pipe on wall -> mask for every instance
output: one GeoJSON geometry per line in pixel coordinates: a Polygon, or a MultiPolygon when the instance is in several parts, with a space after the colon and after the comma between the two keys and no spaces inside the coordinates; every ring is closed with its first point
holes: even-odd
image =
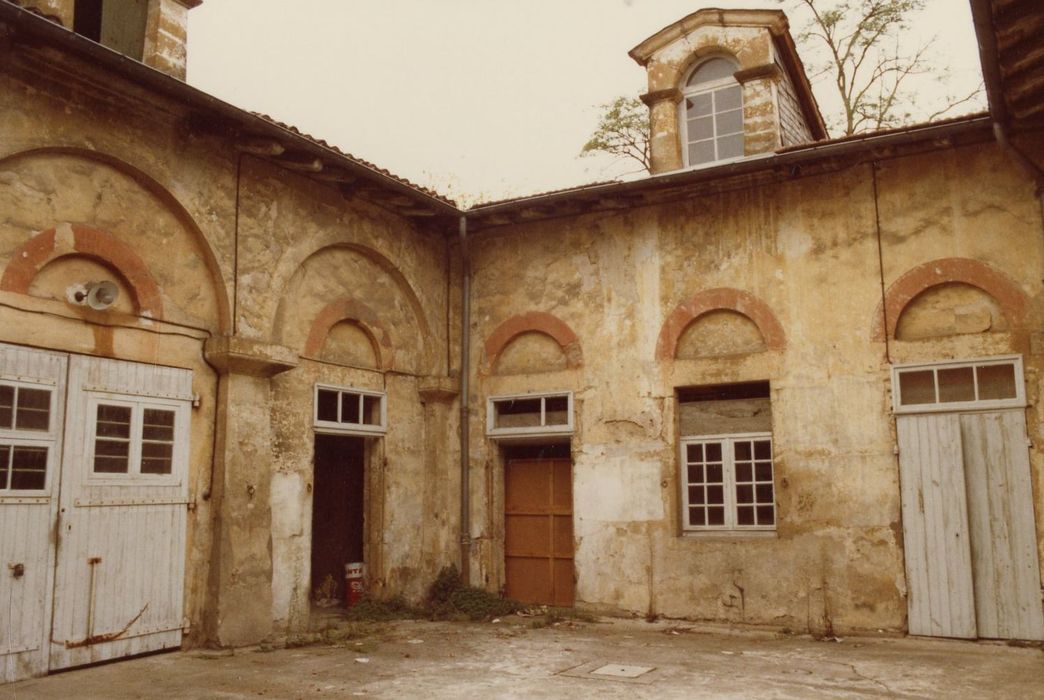
{"type": "Polygon", "coordinates": [[[466,585],[470,584],[470,477],[469,422],[470,411],[469,388],[470,349],[470,289],[471,275],[467,233],[467,218],[462,215],[459,220],[459,231],[461,251],[462,278],[461,289],[461,340],[460,375],[460,538],[461,580],[466,585]]]}

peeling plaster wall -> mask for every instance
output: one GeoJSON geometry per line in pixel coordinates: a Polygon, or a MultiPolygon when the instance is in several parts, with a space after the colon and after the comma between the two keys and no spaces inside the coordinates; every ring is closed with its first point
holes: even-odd
{"type": "MultiPolygon", "coordinates": [[[[476,376],[477,407],[490,395],[563,390],[576,391],[576,432],[572,439],[577,600],[583,606],[645,614],[778,625],[798,630],[905,629],[906,605],[898,474],[885,343],[871,339],[881,297],[871,164],[840,172],[672,204],[490,229],[474,237],[473,354],[504,319],[533,311],[551,313],[574,329],[583,352],[583,366],[565,372],[551,365],[525,374],[476,376]],[[769,379],[779,528],[772,538],[719,538],[680,535],[675,387],[769,379]],[[736,353],[736,340],[728,333],[707,333],[699,349],[674,360],[656,360],[657,336],[671,310],[701,291],[721,287],[742,289],[762,300],[783,325],[784,347],[736,353]]],[[[1030,180],[995,148],[987,145],[886,161],[878,172],[885,286],[927,260],[956,256],[984,261],[1013,279],[1031,302],[1019,332],[1002,325],[990,332],[889,342],[893,362],[1024,352],[1031,396],[1036,406],[1042,347],[1031,347],[1026,328],[1038,327],[1041,315],[1042,223],[1030,180]]],[[[474,578],[495,590],[503,585],[503,466],[498,446],[484,437],[483,415],[472,416],[474,578]]],[[[1032,457],[1040,543],[1044,543],[1044,455],[1035,447],[1032,457]]],[[[1028,426],[1035,445],[1042,444],[1039,409],[1032,410],[1028,426]]]]}
{"type": "Polygon", "coordinates": [[[442,236],[359,199],[347,199],[337,190],[248,155],[241,158],[238,187],[235,137],[198,128],[182,108],[54,52],[11,51],[0,84],[0,134],[0,275],[40,233],[54,228],[58,260],[43,267],[26,293],[0,290],[0,341],[190,368],[202,405],[192,412],[190,497],[198,507],[190,514],[185,602],[192,631],[186,643],[251,644],[308,627],[313,434],[312,419],[313,386],[319,382],[388,392],[388,435],[367,441],[366,554],[370,583],[377,593],[418,598],[440,567],[459,559],[455,398],[448,373],[449,254],[442,236]],[[379,340],[380,368],[364,369],[334,360],[358,355],[334,352],[320,333],[317,353],[304,348],[320,313],[337,298],[365,302],[366,318],[354,318],[379,340]],[[134,274],[77,252],[75,230],[86,225],[133,253],[157,286],[163,319],[142,317],[128,301],[134,274]],[[112,312],[93,313],[67,303],[61,292],[81,275],[104,273],[115,277],[126,297],[112,312]],[[215,342],[235,332],[233,353],[210,352],[215,342]],[[236,366],[239,351],[251,354],[253,365],[236,366]]]}

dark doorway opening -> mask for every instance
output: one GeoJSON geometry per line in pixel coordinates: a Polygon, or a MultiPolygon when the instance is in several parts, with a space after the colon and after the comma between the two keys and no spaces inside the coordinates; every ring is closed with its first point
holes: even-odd
{"type": "Polygon", "coordinates": [[[312,531],[311,577],[312,600],[316,602],[334,599],[344,606],[346,597],[345,564],[363,561],[364,523],[365,445],[362,437],[326,435],[315,435],[312,531]]]}

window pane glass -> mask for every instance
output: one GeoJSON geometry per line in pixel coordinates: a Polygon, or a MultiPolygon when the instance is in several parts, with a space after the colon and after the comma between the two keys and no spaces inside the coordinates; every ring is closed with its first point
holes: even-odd
{"type": "Polygon", "coordinates": [[[363,395],[363,412],[362,423],[368,425],[379,426],[381,423],[381,412],[380,408],[381,402],[381,398],[376,396],[363,395]]]}
{"type": "Polygon", "coordinates": [[[174,411],[157,409],[144,409],[143,416],[142,439],[147,440],[173,442],[174,436],[174,411]]]}
{"type": "Polygon", "coordinates": [[[692,118],[711,115],[713,109],[711,93],[704,93],[691,96],[687,98],[686,105],[687,118],[692,118]]]}
{"type": "Polygon", "coordinates": [[[694,119],[690,119],[687,123],[687,137],[690,142],[708,139],[714,137],[713,118],[709,116],[694,119]]]}
{"type": "Polygon", "coordinates": [[[751,445],[749,441],[737,441],[734,445],[734,457],[738,460],[751,460],[751,445]]]}
{"type": "Polygon", "coordinates": [[[742,113],[739,109],[730,111],[720,112],[715,115],[715,122],[716,132],[718,135],[731,134],[741,132],[743,128],[742,117],[742,113]]]}
{"type": "Polygon", "coordinates": [[[722,465],[710,463],[706,465],[707,483],[723,483],[723,472],[722,465]]]}
{"type": "Polygon", "coordinates": [[[1001,364],[980,366],[976,368],[979,390],[979,399],[984,400],[1009,399],[1017,397],[1014,364],[1001,364]]]}
{"type": "Polygon", "coordinates": [[[742,88],[738,85],[734,85],[714,91],[715,111],[722,111],[739,109],[741,105],[742,88]]]}
{"type": "MultiPolygon", "coordinates": [[[[703,457],[703,444],[691,444],[687,446],[687,460],[690,462],[702,461],[703,457]]],[[[692,467],[690,467],[690,475],[691,471],[692,467]]]]}
{"type": "Polygon", "coordinates": [[[689,165],[697,165],[715,160],[714,145],[713,141],[710,140],[701,142],[688,144],[689,165]]]}
{"type": "Polygon", "coordinates": [[[736,486],[736,495],[737,503],[744,504],[754,503],[754,486],[747,484],[741,484],[736,486]]]}
{"type": "Polygon", "coordinates": [[[701,505],[705,503],[704,492],[704,488],[701,486],[690,486],[688,489],[689,503],[692,505],[701,505]]]}
{"type": "Polygon", "coordinates": [[[703,470],[703,466],[698,464],[688,466],[688,482],[694,484],[700,484],[704,483],[703,470]]]}
{"type": "Polygon", "coordinates": [[[541,398],[529,398],[527,399],[509,399],[494,402],[495,418],[494,416],[495,427],[499,428],[506,427],[539,427],[541,416],[541,398]]]}
{"type": "Polygon", "coordinates": [[[724,525],[724,508],[720,507],[709,507],[707,510],[707,524],[712,526],[717,525],[724,525]]]}
{"type": "Polygon", "coordinates": [[[0,428],[12,428],[14,397],[14,387],[7,385],[0,385],[0,428]]]}
{"type": "Polygon", "coordinates": [[[39,490],[45,488],[48,449],[44,447],[37,447],[15,446],[12,450],[10,481],[10,489],[15,490],[39,490]]]}
{"type": "Polygon", "coordinates": [[[97,408],[96,437],[130,438],[131,408],[127,406],[120,406],[99,404],[97,408]]]}
{"type": "Polygon", "coordinates": [[[757,462],[755,468],[755,476],[757,481],[772,481],[772,467],[771,462],[757,462]]]}
{"type": "Polygon", "coordinates": [[[691,507],[689,510],[689,522],[690,526],[706,526],[705,509],[701,507],[691,507]]]}
{"type": "Polygon", "coordinates": [[[154,442],[143,442],[142,446],[141,467],[140,471],[144,474],[155,474],[166,475],[172,473],[172,457],[173,447],[172,443],[154,442]]]}
{"type": "Polygon", "coordinates": [[[737,481],[744,482],[750,482],[752,479],[752,470],[750,462],[742,462],[735,465],[737,481]]]}
{"type": "Polygon", "coordinates": [[[766,484],[758,484],[756,487],[756,502],[763,504],[771,504],[773,501],[773,486],[770,482],[766,484]]]}
{"type": "Polygon", "coordinates": [[[720,462],[722,459],[722,448],[721,443],[711,443],[706,445],[706,457],[708,462],[720,462]]]}
{"type": "Polygon", "coordinates": [[[737,525],[755,525],[755,519],[754,508],[751,506],[737,507],[737,525]]]}
{"type": "Polygon", "coordinates": [[[774,525],[774,508],[771,506],[759,506],[756,508],[757,520],[757,525],[774,525]]]}
{"type": "Polygon", "coordinates": [[[939,398],[941,402],[964,401],[975,401],[974,375],[972,367],[962,367],[956,368],[938,369],[938,378],[939,398]]]}
{"type": "Polygon", "coordinates": [[[337,422],[338,418],[337,408],[338,404],[338,392],[330,390],[319,389],[317,399],[317,420],[324,421],[337,422]]]}
{"type": "Polygon", "coordinates": [[[736,72],[737,68],[733,62],[724,58],[713,58],[701,64],[691,75],[687,83],[689,86],[730,77],[736,72]]]}
{"type": "Polygon", "coordinates": [[[771,442],[767,440],[759,440],[754,442],[754,458],[761,460],[771,459],[771,442]]]}
{"type": "Polygon", "coordinates": [[[127,473],[129,461],[129,441],[122,441],[103,439],[97,439],[95,443],[95,452],[93,466],[94,473],[127,473]]]}
{"type": "Polygon", "coordinates": [[[360,403],[360,395],[354,393],[342,392],[340,396],[341,402],[341,412],[340,423],[361,424],[360,403]]]}
{"type": "Polygon", "coordinates": [[[711,504],[724,504],[724,488],[719,485],[710,485],[706,487],[706,492],[707,502],[711,504]]]}
{"type": "Polygon", "coordinates": [[[11,448],[9,445],[0,445],[0,490],[8,488],[8,478],[11,448]]]}
{"type": "Polygon", "coordinates": [[[16,429],[25,430],[34,430],[47,431],[49,427],[50,397],[51,393],[49,390],[28,389],[20,386],[17,392],[16,429]]]}
{"type": "Polygon", "coordinates": [[[900,405],[933,404],[936,400],[934,382],[934,374],[932,370],[914,370],[899,372],[900,405]]]}
{"type": "Polygon", "coordinates": [[[744,146],[743,133],[732,135],[717,139],[718,149],[718,158],[723,159],[740,157],[744,155],[744,146]]]}
{"type": "Polygon", "coordinates": [[[568,396],[556,396],[545,398],[545,425],[568,425],[568,396]]]}

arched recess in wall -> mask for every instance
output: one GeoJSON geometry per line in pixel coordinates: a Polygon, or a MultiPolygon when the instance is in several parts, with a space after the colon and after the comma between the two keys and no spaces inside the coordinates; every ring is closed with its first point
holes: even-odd
{"type": "Polygon", "coordinates": [[[562,369],[574,369],[582,366],[582,351],[578,337],[568,324],[552,314],[534,311],[517,315],[502,322],[486,339],[480,369],[483,374],[500,373],[510,374],[551,371],[562,369]],[[519,356],[509,365],[502,363],[514,349],[519,356]]]}
{"type": "Polygon", "coordinates": [[[678,357],[679,344],[691,326],[704,324],[731,345],[723,352],[710,352],[710,356],[734,354],[764,350],[781,351],[785,344],[785,335],[782,326],[770,308],[761,300],[748,292],[732,288],[716,288],[699,292],[689,300],[678,305],[668,317],[661,328],[657,343],[656,356],[657,360],[672,360],[678,357]],[[729,333],[739,333],[739,346],[736,338],[728,337],[729,333]]]}
{"type": "MultiPolygon", "coordinates": [[[[274,313],[273,332],[275,342],[303,350],[305,355],[319,358],[327,336],[342,322],[352,323],[371,339],[378,366],[421,374],[430,372],[433,361],[430,330],[419,297],[395,265],[381,254],[364,246],[342,242],[318,248],[302,259],[285,284],[274,313]]],[[[280,279],[278,268],[274,279],[280,279]]]]}
{"type": "MultiPolygon", "coordinates": [[[[0,158],[0,171],[7,171],[30,184],[19,195],[19,200],[4,204],[16,211],[32,210],[32,196],[38,197],[39,219],[47,209],[47,224],[63,221],[91,221],[95,226],[74,226],[81,230],[103,231],[115,239],[120,230],[143,234],[155,233],[157,211],[187,234],[185,243],[163,236],[149,241],[150,247],[139,246],[135,253],[149,271],[157,288],[177,305],[188,299],[210,308],[204,313],[206,323],[219,333],[228,332],[231,318],[226,285],[213,249],[194,219],[174,195],[149,174],[117,157],[96,151],[72,147],[44,147],[17,152],[0,158]],[[107,179],[127,178],[134,188],[106,188],[97,184],[107,179]],[[62,203],[63,195],[81,198],[79,202],[62,203]],[[152,200],[152,207],[138,205],[149,203],[136,199],[143,195],[152,200]],[[188,274],[194,265],[200,267],[200,275],[188,274]],[[84,186],[76,188],[76,179],[82,180],[84,186]],[[107,206],[112,213],[102,212],[107,206]]],[[[119,272],[131,283],[129,270],[120,268],[119,272]]],[[[164,309],[165,317],[173,321],[170,305],[164,309]]],[[[105,255],[94,255],[93,259],[104,260],[105,255]]]]}
{"type": "Polygon", "coordinates": [[[383,324],[378,314],[365,303],[345,297],[331,302],[321,309],[312,322],[304,348],[303,356],[342,364],[383,370],[396,368],[395,348],[390,331],[383,324]]]}
{"type": "Polygon", "coordinates": [[[962,291],[969,287],[983,292],[986,296],[977,300],[972,316],[979,316],[965,320],[967,329],[957,326],[950,333],[944,327],[937,335],[948,335],[989,330],[994,321],[991,317],[988,323],[981,316],[994,308],[1004,315],[998,326],[1004,330],[1021,325],[1028,303],[1027,295],[1010,278],[983,262],[965,258],[943,258],[918,265],[902,275],[889,286],[885,294],[883,306],[879,303],[872,322],[871,338],[876,341],[884,341],[886,337],[894,339],[901,319],[907,311],[926,306],[934,301],[927,296],[935,293],[941,298],[944,293],[950,296],[943,302],[951,304],[963,294],[970,301],[975,298],[962,291]],[[887,329],[884,321],[887,317],[887,329]]]}
{"type": "Polygon", "coordinates": [[[14,252],[0,279],[0,290],[23,294],[32,294],[34,283],[47,268],[80,258],[98,262],[111,273],[118,276],[117,284],[132,295],[133,313],[156,319],[164,319],[162,294],[151,272],[139,256],[129,247],[110,234],[86,226],[73,224],[50,229],[36,235],[14,252]]]}

